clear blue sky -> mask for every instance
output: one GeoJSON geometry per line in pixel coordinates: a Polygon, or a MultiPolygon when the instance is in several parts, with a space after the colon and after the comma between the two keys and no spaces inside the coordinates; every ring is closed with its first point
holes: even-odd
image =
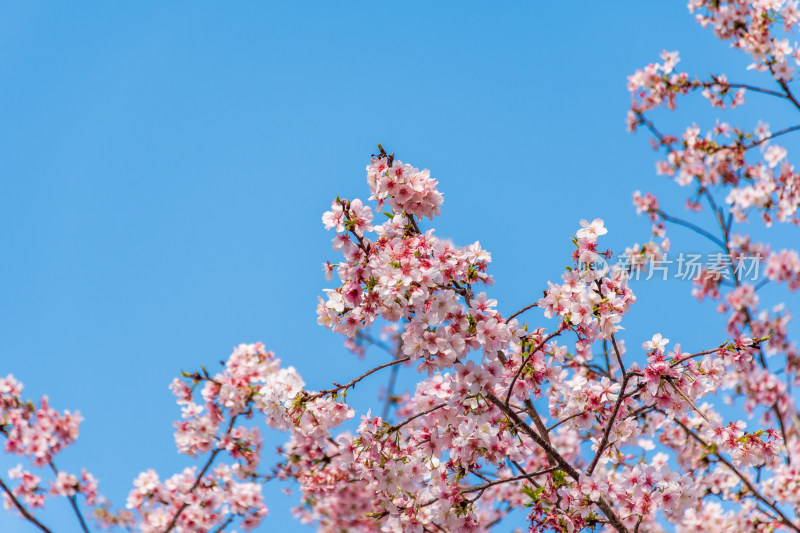
{"type": "MultiPolygon", "coordinates": [[[[0,371],[22,379],[30,396],[49,394],[57,409],[79,409],[85,418],[79,442],[58,460],[70,472],[87,466],[100,480],[101,492],[122,507],[134,476],[151,466],[167,477],[190,462],[175,453],[171,424],[180,414],[166,385],[180,372],[225,359],[234,344],[260,340],[299,370],[311,388],[348,378],[384,356],[375,351],[362,364],[341,347],[341,339],[316,325],[315,303],[324,285],[320,263],[334,256],[319,217],[336,195],[367,198],[364,167],[379,141],[405,161],[432,169],[446,200],[436,231],[464,245],[478,239],[493,255],[494,295],[507,314],[538,298],[548,279],[558,279],[570,251],[569,237],[581,218],[603,217],[609,230],[607,245],[616,250],[648,237],[650,223],[636,216],[630,198],[634,189],[660,191],[665,210],[680,213],[684,191],[656,176],[647,136],[625,132],[626,76],[667,50],[680,49],[685,69],[700,74],[720,69],[740,81],[747,61],[695,24],[682,2],[569,2],[514,2],[492,5],[482,2],[309,3],[289,2],[116,2],[48,3],[0,2],[0,276],[0,371]]],[[[725,337],[712,305],[696,306],[688,283],[636,285],[640,302],[624,325],[632,348],[657,331],[691,349],[716,345],[725,337]]],[[[299,499],[282,497],[276,484],[266,490],[271,515],[260,531],[305,531],[287,512],[299,499]]],[[[658,115],[673,130],[695,120],[711,125],[706,104],[689,102],[676,116],[658,115]]],[[[736,115],[746,127],[765,115],[777,129],[795,120],[772,104],[736,115]]],[[[64,533],[78,531],[62,500],[42,515],[42,520],[64,533]]],[[[707,251],[704,242],[678,228],[669,230],[675,249],[707,251]]],[[[380,376],[361,386],[353,401],[362,410],[385,380],[380,376]]],[[[0,531],[12,533],[34,530],[0,511],[0,531]]],[[[530,313],[531,324],[546,325],[540,313],[530,313]]],[[[1,457],[0,473],[18,462],[1,457]]]]}

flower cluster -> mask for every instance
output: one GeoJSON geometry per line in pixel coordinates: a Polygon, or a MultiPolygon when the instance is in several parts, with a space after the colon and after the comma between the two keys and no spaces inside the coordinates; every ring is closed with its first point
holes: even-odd
{"type": "Polygon", "coordinates": [[[795,68],[788,63],[800,64],[800,53],[796,46],[792,46],[787,38],[776,35],[773,26],[780,22],[785,32],[792,32],[800,17],[797,0],[743,1],[739,0],[723,1],[701,0],[690,0],[689,10],[696,13],[697,21],[704,27],[710,27],[718,38],[725,41],[730,40],[733,47],[740,49],[751,56],[753,63],[748,67],[761,71],[770,71],[775,79],[784,82],[792,80],[795,68]]]}
{"type": "Polygon", "coordinates": [[[25,516],[26,510],[44,507],[47,495],[67,497],[74,503],[78,494],[82,495],[89,506],[98,503],[97,480],[85,469],[79,477],[60,470],[55,466],[55,457],[78,439],[79,425],[82,419],[78,412],[65,411],[61,414],[51,407],[47,397],[42,397],[37,408],[33,403],[22,398],[23,385],[12,376],[12,374],[0,379],[0,434],[5,442],[5,452],[26,459],[35,470],[31,472],[20,464],[8,471],[8,478],[17,482],[12,486],[3,485],[3,504],[6,509],[25,516]],[[43,476],[53,476],[49,484],[44,484],[43,476]]]}
{"type": "MultiPolygon", "coordinates": [[[[743,336],[710,350],[687,355],[677,345],[667,354],[668,340],[657,334],[643,346],[647,362],[626,364],[625,341],[616,338],[624,316],[635,301],[626,270],[607,268],[597,242],[607,231],[602,220],[583,221],[574,238],[573,266],[563,273],[561,284],[551,283],[536,305],[559,324],[549,335],[544,327],[532,330],[500,317],[498,303],[483,293],[473,294],[469,262],[447,261],[458,249],[442,246],[431,230],[423,233],[410,213],[387,213],[388,221],[372,228],[378,236],[375,240],[362,232],[365,204],[338,199],[322,219],[331,230],[337,217],[342,222],[333,247],[344,249],[345,262],[338,265],[341,287],[330,290],[318,309],[321,323],[358,340],[368,337],[368,327],[379,317],[398,324],[401,331],[394,363],[419,360],[430,376],[419,383],[415,393],[398,400],[397,423],[367,413],[354,435],[345,431],[331,441],[294,434],[285,450],[284,476],[298,480],[306,504],[296,511],[304,522],[317,524],[321,530],[423,531],[435,524],[452,531],[485,530],[515,508],[530,506],[529,520],[535,531],[556,527],[577,530],[603,522],[620,531],[642,527],[655,528],[661,517],[678,524],[695,515],[697,500],[705,495],[697,476],[708,476],[708,487],[719,483],[719,477],[693,465],[680,471],[670,470],[665,453],[656,454],[649,466],[629,463],[633,449],[652,450],[654,438],[664,445],[678,431],[684,443],[696,438],[703,444],[685,447],[707,457],[710,449],[740,475],[740,469],[775,464],[780,442],[772,429],[744,433],[742,420],[724,424],[718,412],[699,401],[730,385],[730,372],[749,373],[761,342],[743,336]],[[482,357],[472,358],[470,352],[481,347],[482,357]],[[555,339],[573,335],[571,343],[555,339]]],[[[751,410],[779,399],[781,392],[776,384],[751,393],[751,410]]],[[[661,211],[654,196],[637,196],[637,207],[656,218],[661,211]]],[[[729,302],[742,306],[749,296],[745,288],[729,302]]],[[[684,466],[684,450],[674,447],[675,459],[684,466]]],[[[727,482],[731,492],[742,482],[727,482]]],[[[371,186],[376,175],[368,169],[371,186]]]]}
{"type": "Polygon", "coordinates": [[[326,228],[337,230],[332,244],[344,257],[336,269],[341,285],[327,291],[327,300],[321,300],[318,307],[319,323],[351,338],[378,318],[395,322],[402,319],[407,321],[402,333],[402,352],[412,360],[422,359],[421,368],[431,371],[449,367],[472,350],[482,348],[489,358],[513,338],[514,323],[506,323],[495,309],[497,302],[474,290],[474,286],[490,284],[492,279],[485,272],[492,257],[476,243],[460,248],[435,236],[433,230],[422,233],[415,217],[436,215],[442,198],[429,174],[387,157],[375,157],[367,168],[367,179],[375,199],[392,207],[383,224],[373,226],[371,209],[357,199],[350,201],[337,198],[322,218],[326,228]]]}
{"type": "Polygon", "coordinates": [[[367,179],[372,195],[370,200],[377,200],[379,209],[385,202],[397,213],[403,212],[411,216],[432,218],[440,213],[440,207],[443,202],[443,196],[436,188],[438,182],[431,178],[428,170],[420,170],[393,158],[393,154],[388,157],[382,149],[381,157],[374,157],[367,169],[367,179]]]}
{"type": "Polygon", "coordinates": [[[678,97],[698,90],[716,107],[737,106],[743,104],[745,91],[777,97],[800,109],[800,105],[787,83],[792,80],[794,67],[789,64],[800,61],[800,52],[779,31],[792,32],[797,22],[797,1],[736,1],[724,2],[693,0],[689,6],[704,27],[711,27],[719,38],[732,41],[732,45],[750,54],[753,60],[751,68],[770,72],[778,82],[780,91],[738,83],[731,83],[724,74],[713,75],[708,79],[690,79],[687,73],[673,71],[679,60],[677,52],[664,52],[661,56],[663,62],[649,65],[630,76],[628,86],[633,98],[627,121],[630,130],[643,124],[655,134],[655,146],[665,148],[668,156],[657,164],[658,173],[674,178],[679,184],[696,186],[699,196],[706,195],[710,187],[724,186],[728,191],[725,201],[731,206],[731,213],[738,222],[746,220],[748,211],[756,209],[767,224],[777,221],[797,221],[797,209],[800,204],[800,175],[786,159],[787,151],[783,146],[770,144],[773,139],[798,129],[791,127],[772,133],[767,124],[760,124],[751,131],[720,122],[704,135],[697,125],[690,125],[680,137],[662,134],[644,114],[662,105],[674,111],[678,97]],[[751,156],[757,147],[762,156],[758,158],[751,156]]]}

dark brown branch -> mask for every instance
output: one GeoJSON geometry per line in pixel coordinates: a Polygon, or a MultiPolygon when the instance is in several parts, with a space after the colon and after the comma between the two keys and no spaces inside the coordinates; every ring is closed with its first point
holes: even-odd
{"type": "Polygon", "coordinates": [[[704,87],[710,87],[714,85],[722,85],[726,86],[730,88],[742,88],[751,91],[773,96],[789,100],[789,99],[785,94],[774,91],[753,86],[745,84],[731,83],[722,83],[714,82],[712,83],[706,82],[701,85],[704,87]]]}
{"type": "Polygon", "coordinates": [[[538,344],[523,361],[510,383],[505,403],[508,405],[512,394],[514,385],[525,367],[536,352],[540,350],[544,345],[563,331],[563,326],[547,337],[538,344]]]}
{"type": "Polygon", "coordinates": [[[615,354],[617,360],[621,371],[624,377],[626,375],[626,371],[624,365],[622,361],[621,353],[616,342],[613,332],[611,335],[612,344],[615,354]]]}
{"type": "Polygon", "coordinates": [[[794,96],[785,80],[779,80],[779,84],[784,91],[787,98],[794,104],[796,108],[800,109],[800,104],[794,96]]]}
{"type": "Polygon", "coordinates": [[[587,475],[591,475],[596,467],[608,443],[609,437],[620,409],[621,405],[625,398],[625,390],[628,382],[629,376],[628,374],[624,374],[619,395],[614,407],[611,417],[608,422],[600,442],[598,445],[598,449],[590,465],[587,470],[587,475]]]}
{"type": "Polygon", "coordinates": [[[745,150],[749,150],[773,139],[786,134],[796,131],[800,130],[800,125],[791,126],[793,127],[786,128],[757,141],[751,143],[744,146],[745,150]]]}
{"type": "Polygon", "coordinates": [[[530,399],[526,398],[524,401],[525,408],[524,412],[530,417],[536,427],[537,430],[542,437],[548,444],[552,445],[548,431],[542,420],[530,399]]]}
{"type": "Polygon", "coordinates": [[[516,317],[520,315],[526,311],[535,307],[539,304],[537,303],[532,303],[519,310],[508,317],[505,322],[507,323],[509,322],[516,317]]]}
{"type": "MultiPolygon", "coordinates": [[[[524,432],[538,445],[544,450],[548,457],[558,465],[560,469],[577,481],[581,474],[569,463],[548,443],[534,431],[505,403],[500,400],[490,392],[486,392],[485,397],[494,404],[509,417],[512,422],[519,425],[520,429],[524,432]]],[[[605,515],[608,519],[610,524],[621,533],[629,533],[627,527],[623,524],[618,516],[604,498],[600,497],[596,505],[605,515]]]]}
{"type": "MultiPolygon", "coordinates": [[[[211,454],[210,456],[187,493],[190,494],[200,485],[203,477],[211,467],[216,457],[223,450],[220,448],[216,448],[211,454]]],[[[178,520],[181,515],[189,505],[188,503],[184,503],[177,511],[163,533],[169,533],[177,524],[178,520]]],[[[230,434],[236,421],[240,414],[238,414],[231,417],[225,432],[226,436],[230,434]]],[[[253,396],[252,394],[246,399],[246,404],[249,404],[253,396]]]]}
{"type": "Polygon", "coordinates": [[[37,520],[22,504],[16,497],[8,486],[4,482],[0,477],[0,486],[14,505],[26,519],[40,529],[43,533],[53,533],[50,529],[37,520]]]}

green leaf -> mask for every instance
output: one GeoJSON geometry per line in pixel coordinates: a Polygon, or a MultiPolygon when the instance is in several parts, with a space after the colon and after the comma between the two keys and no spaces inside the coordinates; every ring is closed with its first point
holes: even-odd
{"type": "Polygon", "coordinates": [[[566,478],[566,474],[560,470],[555,470],[552,475],[555,483],[557,487],[559,487],[567,484],[566,478]]]}
{"type": "Polygon", "coordinates": [[[522,488],[522,492],[530,498],[534,500],[535,494],[534,490],[531,486],[527,485],[523,485],[522,488]]]}

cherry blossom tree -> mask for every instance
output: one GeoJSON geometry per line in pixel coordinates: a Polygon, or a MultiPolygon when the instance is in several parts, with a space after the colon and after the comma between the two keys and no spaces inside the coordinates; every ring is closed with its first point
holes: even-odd
{"type": "Polygon", "coordinates": [[[262,484],[287,482],[303,494],[296,517],[324,532],[354,531],[479,532],[520,519],[530,531],[704,532],[709,531],[800,531],[800,421],[791,389],[798,381],[800,353],[787,337],[788,307],[760,302],[759,289],[769,282],[795,292],[800,286],[800,258],[796,250],[776,250],[745,233],[745,224],[799,223],[800,179],[778,138],[800,129],[800,124],[772,131],[765,122],[750,131],[719,121],[708,133],[693,124],[678,136],[660,131],[649,115],[661,105],[675,111],[679,98],[697,91],[719,109],[743,105],[746,98],[777,98],[785,104],[787,117],[800,106],[790,87],[800,52],[788,39],[800,19],[797,0],[717,1],[691,0],[689,8],[701,25],[752,58],[751,68],[763,73],[764,87],[733,82],[721,73],[698,79],[677,70],[679,55],[672,51],[630,76],[629,129],[647,129],[662,158],[656,168],[688,191],[686,209],[709,211],[717,225],[707,229],[665,211],[653,193],[634,193],[635,210],[652,220],[652,235],[646,244],[630,246],[616,264],[600,243],[607,231],[601,218],[576,224],[571,265],[541,287],[545,292],[524,308],[510,312],[489,295],[491,255],[478,242],[461,248],[436,235],[430,224],[441,212],[444,197],[436,179],[380,148],[367,165],[368,200],[336,198],[322,218],[338,258],[322,267],[329,286],[317,307],[319,324],[342,336],[355,352],[373,344],[389,353],[388,361],[321,391],[308,390],[298,372],[258,343],[237,346],[219,371],[185,372],[170,385],[182,414],[174,429],[178,452],[197,459],[197,466],[165,477],[150,469],[135,478],[124,509],[116,509],[98,493],[98,481],[87,471],[72,474],[56,467],[57,455],[78,438],[80,414],[52,409],[46,396],[37,404],[23,398],[22,385],[11,376],[0,379],[0,429],[7,454],[19,456],[21,464],[0,477],[5,507],[43,532],[55,531],[36,517],[49,498],[65,498],[84,532],[96,527],[147,532],[218,532],[235,527],[250,530],[268,522],[262,484]],[[691,292],[699,300],[712,299],[727,320],[727,332],[711,332],[708,348],[691,354],[654,329],[641,347],[626,346],[622,323],[636,299],[630,280],[668,255],[667,225],[681,226],[700,234],[716,252],[716,260],[699,269],[691,292]],[[377,373],[388,374],[387,397],[359,415],[347,404],[347,392],[377,373]],[[259,421],[287,436],[276,460],[263,452],[259,421]],[[401,366],[419,377],[414,390],[398,395],[393,389],[401,366]],[[741,268],[751,258],[761,258],[762,281],[752,284],[741,268]],[[738,398],[744,400],[743,414],[725,405],[738,398]]]}

